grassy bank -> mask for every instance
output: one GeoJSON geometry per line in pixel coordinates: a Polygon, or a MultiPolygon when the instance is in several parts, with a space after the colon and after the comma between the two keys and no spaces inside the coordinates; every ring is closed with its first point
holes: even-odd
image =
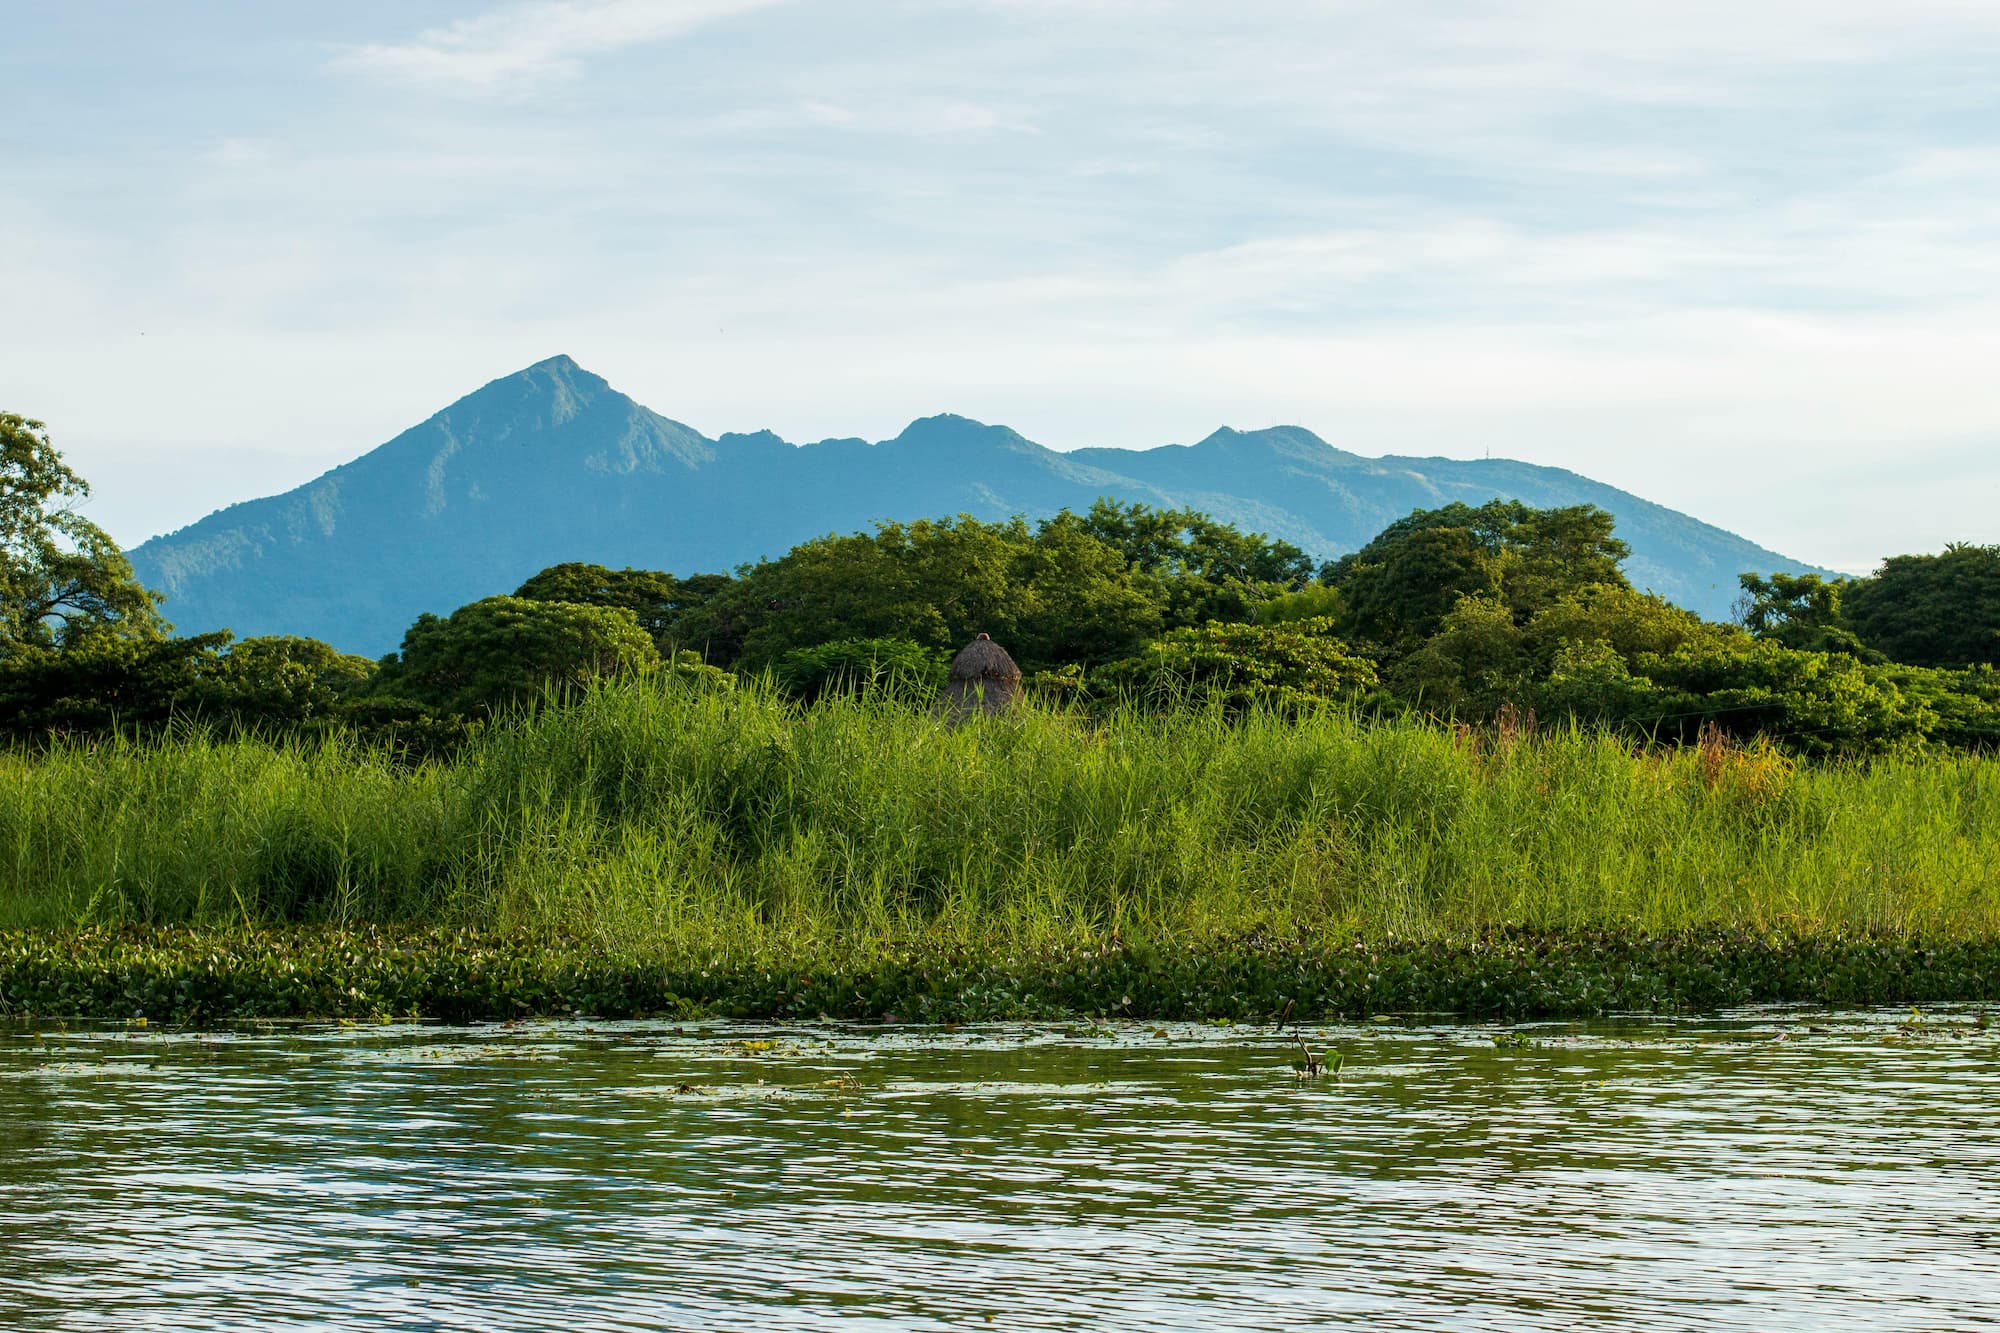
{"type": "MultiPolygon", "coordinates": [[[[74,744],[0,756],[0,922],[16,961],[61,939],[94,940],[110,973],[139,976],[147,938],[262,957],[362,929],[355,939],[467,939],[526,968],[650,969],[637,1009],[673,1010],[674,1002],[777,1012],[731,984],[707,994],[686,975],[904,976],[897,957],[955,959],[961,978],[1018,971],[1040,1006],[1064,995],[1065,960],[1097,955],[1178,959],[1169,975],[1240,957],[1326,957],[1359,944],[1467,967],[1478,941],[1631,941],[1639,967],[1656,945],[1693,959],[1723,939],[1783,941],[1782,948],[1956,950],[1971,960],[2000,936],[2000,761],[1957,755],[1798,766],[1771,752],[1720,745],[1642,753],[1609,736],[1560,730],[1529,738],[1463,734],[1411,721],[1372,725],[1336,712],[1300,719],[1192,713],[1091,723],[1043,712],[952,730],[893,702],[831,700],[803,710],[756,689],[721,694],[662,680],[607,686],[573,706],[499,724],[453,762],[416,767],[338,740],[294,748],[191,732],[171,742],[74,744]]],[[[449,993],[433,980],[409,992],[442,1013],[449,993]]],[[[594,991],[548,982],[557,1009],[594,991]]],[[[902,1013],[902,998],[828,1013],[902,1013]]],[[[1391,1007],[1437,1007],[1420,987],[1391,1007]]],[[[1784,995],[1743,982],[1722,990],[1776,999],[1784,995]]],[[[1192,988],[1221,997],[1229,987],[1213,977],[1192,988]]],[[[1250,1009],[1278,991],[1258,981],[1250,1009]]]]}

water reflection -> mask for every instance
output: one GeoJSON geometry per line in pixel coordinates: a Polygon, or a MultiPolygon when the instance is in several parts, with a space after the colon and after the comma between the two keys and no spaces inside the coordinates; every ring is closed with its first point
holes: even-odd
{"type": "Polygon", "coordinates": [[[2000,1138],[1990,1128],[1999,1040],[1967,1011],[1922,1015],[1745,1014],[1707,1022],[1539,1026],[1526,1046],[1495,1046],[1492,1028],[1381,1024],[1307,1035],[1347,1056],[1339,1077],[1300,1082],[1292,1049],[1267,1030],[1137,1027],[909,1032],[632,1024],[282,1029],[209,1034],[23,1027],[0,1033],[0,1320],[7,1329],[743,1329],[1400,1328],[1958,1329],[1999,1326],[2000,1138]]]}

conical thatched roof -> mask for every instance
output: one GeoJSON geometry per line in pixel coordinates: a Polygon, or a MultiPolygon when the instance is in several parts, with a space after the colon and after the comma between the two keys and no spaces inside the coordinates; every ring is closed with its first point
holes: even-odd
{"type": "Polygon", "coordinates": [[[974,640],[956,654],[950,663],[948,678],[952,681],[969,681],[982,680],[1015,682],[1021,679],[1022,673],[1010,655],[985,633],[980,633],[974,640]]]}

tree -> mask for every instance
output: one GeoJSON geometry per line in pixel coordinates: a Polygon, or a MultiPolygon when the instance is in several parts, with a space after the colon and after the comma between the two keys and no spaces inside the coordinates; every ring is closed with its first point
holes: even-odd
{"type": "Polygon", "coordinates": [[[149,730],[196,711],[195,702],[211,684],[229,634],[221,632],[185,638],[135,638],[107,634],[83,638],[63,649],[22,644],[0,657],[0,719],[16,735],[95,734],[119,728],[149,730]]]}
{"type": "Polygon", "coordinates": [[[1504,706],[1533,707],[1544,714],[1615,722],[1635,713],[1657,714],[1661,709],[1637,701],[1652,687],[1634,674],[1641,657],[1674,653],[1690,645],[1749,641],[1740,631],[1712,625],[1658,597],[1617,585],[1592,583],[1566,593],[1522,623],[1497,594],[1461,598],[1428,641],[1390,666],[1387,679],[1398,696],[1429,711],[1469,720],[1490,716],[1504,706]]]}
{"type": "Polygon", "coordinates": [[[1303,587],[1313,574],[1312,562],[1298,546],[1260,533],[1246,533],[1192,509],[1158,510],[1137,503],[1121,507],[1113,501],[1100,498],[1077,523],[1083,531],[1119,551],[1133,567],[1153,574],[1190,575],[1211,582],[1275,583],[1290,591],[1303,587]]]}
{"type": "Polygon", "coordinates": [[[1517,618],[1526,619],[1565,596],[1589,587],[1630,588],[1619,566],[1630,553],[1629,545],[1614,535],[1615,517],[1592,504],[1536,509],[1517,502],[1493,502],[1483,508],[1503,514],[1512,522],[1499,527],[1502,594],[1517,618]]]}
{"type": "Polygon", "coordinates": [[[1462,596],[1440,622],[1436,633],[1388,667],[1387,680],[1396,697],[1434,714],[1469,720],[1484,717],[1506,703],[1520,702],[1531,678],[1532,659],[1526,648],[1526,636],[1508,608],[1494,594],[1462,596]]]}
{"type": "Polygon", "coordinates": [[[1738,576],[1743,590],[1734,607],[1737,621],[1756,638],[1800,650],[1844,652],[1867,660],[1882,661],[1884,656],[1867,647],[1845,624],[1842,612],[1842,596],[1848,585],[1846,580],[1826,581],[1816,574],[1790,574],[1779,572],[1766,577],[1751,572],[1738,576]]]}
{"type": "Polygon", "coordinates": [[[0,655],[19,648],[66,648],[98,636],[157,640],[168,628],[156,611],[160,597],[140,585],[127,558],[106,533],[74,510],[74,503],[89,496],[88,484],[68,467],[52,444],[43,423],[10,413],[0,413],[0,655]]]}
{"type": "Polygon", "coordinates": [[[873,534],[822,537],[795,547],[784,556],[744,570],[729,588],[676,622],[681,643],[702,647],[711,658],[754,669],[775,664],[789,652],[843,640],[903,639],[937,651],[955,650],[977,632],[988,632],[1026,666],[1103,662],[1131,653],[1161,626],[1160,594],[1112,548],[1086,533],[1074,515],[1060,515],[1032,529],[1022,518],[991,524],[963,514],[954,519],[881,524],[873,534]]]}
{"type": "Polygon", "coordinates": [[[1904,693],[1892,668],[1868,666],[1845,654],[1801,651],[1741,636],[1686,645],[1668,654],[1642,654],[1635,663],[1634,677],[1642,677],[1648,696],[1620,721],[1665,739],[1693,740],[1710,723],[1736,735],[1762,734],[1802,752],[1824,754],[1878,751],[1925,737],[1940,721],[1932,710],[1904,693]]]}
{"type": "Polygon", "coordinates": [[[1436,631],[1461,597],[1495,596],[1519,625],[1566,595],[1588,586],[1630,587],[1619,568],[1630,549],[1613,535],[1614,518],[1604,510],[1585,505],[1538,510],[1517,501],[1496,500],[1476,508],[1460,503],[1415,512],[1390,525],[1360,550],[1322,567],[1320,580],[1340,590],[1347,599],[1353,631],[1395,654],[1409,651],[1436,631]]]}
{"type": "Polygon", "coordinates": [[[2000,670],[1984,665],[1956,671],[1897,665],[1882,667],[1878,673],[1895,684],[1906,698],[1929,711],[1936,719],[1927,737],[1935,743],[1959,749],[2000,750],[2000,670]]]}
{"type": "Polygon", "coordinates": [[[1198,626],[1213,620],[1244,621],[1252,619],[1258,606],[1276,596],[1301,590],[1313,576],[1313,563],[1298,546],[1260,533],[1245,533],[1193,509],[1157,510],[1138,503],[1122,506],[1102,498],[1083,516],[1060,514],[1051,524],[1068,524],[1117,551],[1146,584],[1155,589],[1165,627],[1172,628],[1198,626]]]}
{"type": "Polygon", "coordinates": [[[1040,524],[1033,539],[1017,556],[1014,567],[1018,586],[1025,592],[1010,650],[1021,662],[1041,666],[1102,663],[1129,654],[1163,625],[1160,590],[1137,577],[1113,549],[1089,533],[1087,527],[1066,512],[1040,524]]]}
{"type": "Polygon", "coordinates": [[[1219,623],[1170,631],[1135,655],[1090,672],[1090,682],[1099,692],[1125,696],[1148,706],[1167,707],[1218,700],[1234,711],[1260,705],[1293,708],[1354,698],[1377,684],[1372,664],[1349,653],[1343,643],[1331,636],[1332,621],[1308,620],[1276,627],[1219,623]]]}
{"type": "Polygon", "coordinates": [[[674,642],[674,626],[682,615],[705,604],[733,581],[725,574],[703,574],[681,579],[664,572],[633,569],[612,570],[602,565],[572,562],[548,567],[526,581],[513,595],[528,600],[614,607],[629,610],[664,655],[674,642]]]}
{"type": "Polygon", "coordinates": [[[1519,701],[1530,703],[1542,716],[1626,726],[1637,733],[1653,734],[1678,711],[1700,711],[1701,703],[1681,696],[1669,702],[1668,692],[1645,674],[1645,664],[1692,649],[1745,651],[1751,642],[1734,628],[1715,625],[1656,596],[1621,586],[1592,584],[1566,594],[1531,618],[1523,632],[1530,682],[1516,693],[1519,701]]]}
{"type": "Polygon", "coordinates": [[[262,725],[307,723],[334,717],[345,699],[359,692],[372,679],[378,664],[365,657],[342,653],[320,640],[293,636],[264,636],[245,639],[230,646],[183,705],[200,715],[224,717],[262,725]]]}
{"type": "Polygon", "coordinates": [[[24,646],[0,659],[0,713],[18,734],[105,732],[115,727],[148,731],[177,720],[268,730],[285,730],[334,720],[376,670],[370,659],[344,654],[317,640],[276,636],[231,643],[227,631],[183,638],[138,639],[99,634],[62,649],[24,646]]]}
{"type": "Polygon", "coordinates": [[[1938,555],[1900,555],[1889,558],[1872,578],[1855,581],[1842,599],[1847,624],[1864,643],[1902,664],[1945,668],[2000,663],[2000,547],[1953,543],[1938,555]]]}
{"type": "Polygon", "coordinates": [[[740,665],[754,669],[772,665],[790,651],[848,639],[902,638],[936,650],[948,648],[982,629],[1007,642],[1015,636],[1026,595],[1016,582],[1015,559],[1031,538],[1025,523],[988,524],[963,516],[956,520],[883,523],[874,534],[829,535],[797,545],[783,556],[742,572],[735,585],[683,623],[691,647],[740,640],[740,665]]]}
{"type": "Polygon", "coordinates": [[[1354,633],[1397,652],[1409,651],[1438,630],[1447,614],[1462,598],[1499,596],[1499,569],[1495,554],[1469,527],[1417,527],[1386,543],[1379,537],[1363,551],[1376,557],[1370,560],[1357,559],[1334,585],[1347,601],[1354,633]]]}
{"type": "Polygon", "coordinates": [[[1525,625],[1525,640],[1540,665],[1545,669],[1565,647],[1579,643],[1602,642],[1629,664],[1643,654],[1670,654],[1687,645],[1741,639],[1742,635],[1727,627],[1714,625],[1658,596],[1629,588],[1598,583],[1574,589],[1535,614],[1525,625]]]}
{"type": "Polygon", "coordinates": [[[1278,594],[1259,603],[1254,609],[1253,616],[1256,623],[1269,626],[1282,625],[1310,619],[1321,619],[1339,623],[1347,616],[1347,604],[1337,589],[1315,582],[1295,591],[1278,594]]]}
{"type": "Polygon", "coordinates": [[[404,698],[453,713],[476,715],[490,713],[534,699],[547,689],[567,690],[600,676],[627,673],[660,664],[659,652],[629,609],[496,596],[466,605],[444,618],[425,613],[406,633],[400,653],[385,657],[374,689],[381,695],[404,698]]]}

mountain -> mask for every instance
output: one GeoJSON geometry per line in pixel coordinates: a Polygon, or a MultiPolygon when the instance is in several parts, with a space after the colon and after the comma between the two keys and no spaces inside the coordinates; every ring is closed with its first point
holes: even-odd
{"type": "Polygon", "coordinates": [[[141,578],[168,595],[166,613],[182,634],[228,627],[241,636],[282,633],[316,636],[347,650],[377,654],[394,648],[415,616],[512,589],[541,568],[569,559],[686,573],[726,570],[828,532],[865,529],[875,521],[969,513],[985,520],[1085,508],[1101,496],[1159,506],[1194,506],[1222,520],[1291,540],[1321,559],[1354,549],[1410,509],[1509,496],[1536,506],[1594,503],[1616,514],[1633,582],[1711,617],[1726,616],[1739,572],[1812,569],[1720,529],[1571,472],[1510,461],[1364,457],[1336,449],[1298,426],[1246,432],[1221,429],[1195,445],[1054,452],[1007,428],[947,415],[917,420],[893,440],[832,439],[797,447],[766,431],[709,438],[638,404],[562,355],[491,383],[367,454],[285,494],[235,504],[130,553],[141,578]]]}

